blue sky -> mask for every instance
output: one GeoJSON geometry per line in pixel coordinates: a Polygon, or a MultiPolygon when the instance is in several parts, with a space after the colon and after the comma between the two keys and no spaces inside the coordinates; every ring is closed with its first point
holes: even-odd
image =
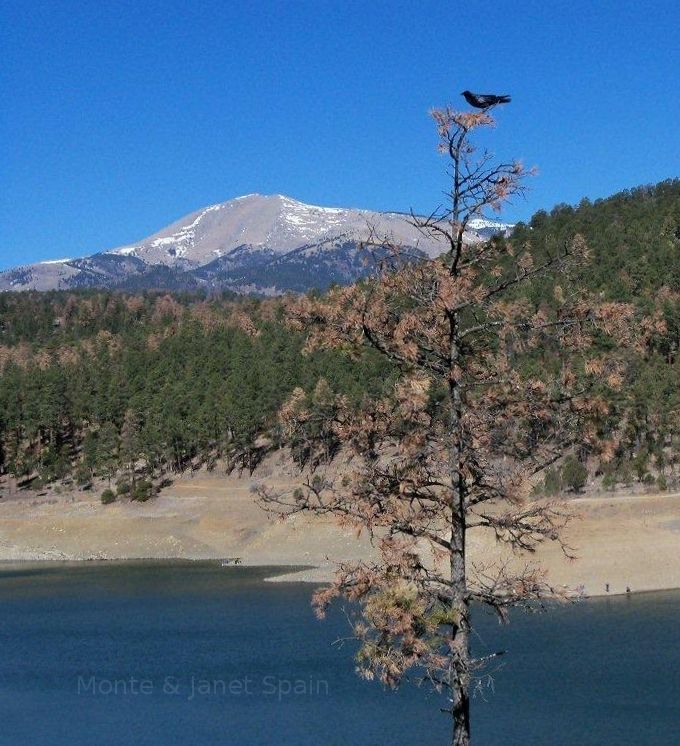
{"type": "Polygon", "coordinates": [[[306,0],[72,1],[3,0],[0,12],[0,94],[0,268],[41,259],[81,255],[138,240],[194,209],[249,192],[282,193],[315,204],[402,210],[434,207],[446,182],[427,110],[444,103],[463,104],[458,92],[465,89],[513,94],[513,103],[498,112],[499,124],[489,144],[500,157],[517,157],[540,169],[528,195],[503,215],[519,220],[556,203],[605,196],[624,188],[680,175],[680,42],[680,4],[674,1],[506,2],[306,0]]]}

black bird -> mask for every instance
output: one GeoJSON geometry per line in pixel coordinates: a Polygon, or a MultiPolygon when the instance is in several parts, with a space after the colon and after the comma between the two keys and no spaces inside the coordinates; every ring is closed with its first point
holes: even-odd
{"type": "Polygon", "coordinates": [[[480,94],[473,93],[466,89],[462,94],[468,103],[473,107],[481,109],[486,109],[499,104],[509,103],[512,98],[508,95],[480,94]]]}

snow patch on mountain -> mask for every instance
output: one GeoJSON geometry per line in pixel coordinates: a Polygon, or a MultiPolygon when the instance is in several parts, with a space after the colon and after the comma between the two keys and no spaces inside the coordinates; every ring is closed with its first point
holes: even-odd
{"type": "Polygon", "coordinates": [[[468,222],[467,227],[471,230],[479,232],[480,231],[490,231],[498,233],[503,233],[514,228],[514,223],[505,223],[483,218],[474,218],[468,222]]]}

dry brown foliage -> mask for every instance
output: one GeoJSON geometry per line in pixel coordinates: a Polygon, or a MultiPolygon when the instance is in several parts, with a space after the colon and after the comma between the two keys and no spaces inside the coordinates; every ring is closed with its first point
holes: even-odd
{"type": "MultiPolygon", "coordinates": [[[[470,655],[470,605],[475,601],[493,607],[503,619],[509,607],[565,596],[566,591],[552,587],[540,568],[529,562],[469,562],[466,541],[468,531],[486,531],[514,553],[531,555],[542,542],[557,542],[570,557],[561,533],[572,514],[560,501],[537,499],[530,494],[537,475],[573,446],[610,453],[611,441],[602,442],[599,425],[609,412],[603,396],[595,394],[594,384],[621,387],[624,375],[623,355],[594,356],[592,349],[596,335],[611,337],[615,350],[643,343],[660,321],[639,322],[631,305],[594,302],[570,282],[570,269],[589,260],[585,242],[578,236],[557,254],[538,254],[504,240],[467,244],[465,231],[470,219],[500,208],[510,196],[521,193],[526,170],[517,162],[495,164],[489,153],[476,154],[470,136],[475,129],[495,124],[489,113],[460,113],[447,108],[433,112],[442,151],[450,159],[452,183],[447,206],[424,218],[413,215],[411,220],[423,233],[441,239],[444,253],[440,261],[402,262],[397,253],[368,281],[330,291],[323,297],[290,298],[286,305],[291,325],[307,332],[307,349],[372,347],[387,357],[400,369],[400,378],[391,395],[353,407],[339,398],[335,403],[332,426],[352,467],[335,477],[318,471],[292,493],[277,493],[263,487],[259,497],[266,508],[283,515],[305,512],[335,516],[346,527],[367,532],[379,551],[379,560],[342,565],[332,586],[314,595],[318,614],[337,596],[355,602],[360,610],[353,632],[360,643],[357,666],[362,675],[394,686],[413,668],[436,687],[448,689],[455,728],[453,744],[469,743],[469,685],[481,663],[470,655]],[[536,307],[519,290],[527,284],[550,276],[559,277],[553,304],[536,307]],[[529,365],[530,360],[548,356],[551,365],[529,365]]],[[[303,406],[305,394],[297,389],[282,410],[281,419],[292,427],[297,418],[312,416],[303,406]]]]}

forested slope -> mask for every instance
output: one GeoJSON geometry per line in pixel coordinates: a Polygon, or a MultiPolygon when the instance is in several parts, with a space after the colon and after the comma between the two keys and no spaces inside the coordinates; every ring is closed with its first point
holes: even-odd
{"type": "Polygon", "coordinates": [[[376,355],[353,360],[333,352],[302,357],[302,337],[281,324],[281,301],[239,301],[159,294],[132,295],[103,292],[78,294],[53,292],[0,296],[1,339],[0,356],[0,470],[20,480],[48,482],[74,475],[78,482],[87,484],[94,474],[114,475],[118,470],[131,471],[133,463],[142,461],[149,476],[224,457],[247,467],[255,457],[257,435],[271,431],[276,411],[296,385],[312,391],[321,377],[336,391],[358,398],[366,388],[388,385],[389,371],[376,355]]]}
{"type": "MultiPolygon", "coordinates": [[[[87,485],[94,476],[135,481],[137,472],[157,481],[166,473],[222,458],[235,465],[253,466],[264,448],[277,445],[277,411],[296,387],[302,387],[322,411],[333,393],[344,393],[359,402],[365,391],[376,392],[392,385],[390,365],[377,355],[366,354],[358,361],[338,352],[302,355],[303,336],[284,325],[282,300],[237,299],[226,294],[209,298],[188,294],[85,292],[0,294],[0,478],[31,487],[68,478],[87,485]]],[[[634,354],[624,396],[611,404],[619,446],[611,461],[587,465],[591,472],[601,474],[607,487],[636,480],[657,481],[661,488],[673,482],[680,453],[680,364],[677,353],[680,342],[680,179],[627,191],[607,199],[537,213],[527,225],[519,224],[510,240],[514,246],[529,243],[537,256],[550,251],[581,234],[592,251],[592,260],[576,280],[607,300],[633,301],[649,312],[661,308],[667,331],[656,335],[651,346],[634,354]]],[[[544,283],[531,289],[534,304],[550,303],[555,287],[544,283]]],[[[548,475],[548,490],[559,484],[559,474],[548,475]]],[[[308,426],[323,427],[321,419],[308,426]]]]}
{"type": "MultiPolygon", "coordinates": [[[[673,179],[651,186],[640,186],[597,201],[582,200],[578,206],[558,205],[549,212],[538,211],[528,224],[518,224],[511,239],[517,246],[529,242],[538,253],[553,251],[577,234],[584,237],[592,255],[589,264],[580,271],[576,281],[605,300],[632,302],[649,313],[661,311],[666,327],[665,333],[657,335],[648,349],[634,356],[624,389],[625,401],[620,402],[619,434],[621,443],[615,458],[609,464],[601,465],[606,487],[637,479],[652,482],[652,473],[662,488],[677,480],[676,468],[680,453],[680,361],[677,356],[680,345],[680,179],[673,179]]],[[[549,303],[550,287],[539,288],[549,303]]]]}

